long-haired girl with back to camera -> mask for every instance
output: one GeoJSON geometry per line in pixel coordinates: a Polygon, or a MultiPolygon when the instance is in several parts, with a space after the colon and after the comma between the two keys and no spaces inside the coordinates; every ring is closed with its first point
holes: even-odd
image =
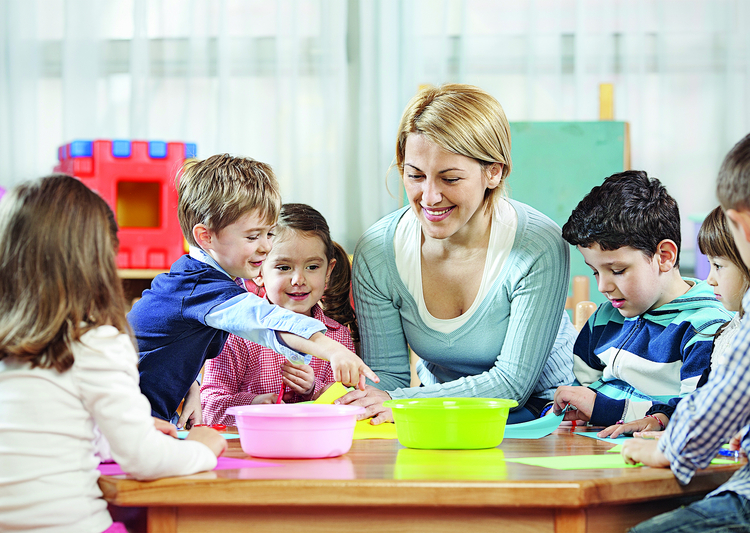
{"type": "Polygon", "coordinates": [[[99,196],[73,177],[57,175],[19,185],[0,200],[0,406],[0,448],[3,457],[0,472],[0,531],[41,530],[48,532],[125,532],[123,524],[113,523],[97,483],[99,462],[114,459],[124,470],[140,480],[187,474],[212,469],[227,443],[217,432],[204,427],[190,433],[186,442],[177,441],[174,425],[152,419],[149,403],[138,387],[137,355],[125,315],[125,301],[116,268],[117,228],[112,211],[99,196]]]}

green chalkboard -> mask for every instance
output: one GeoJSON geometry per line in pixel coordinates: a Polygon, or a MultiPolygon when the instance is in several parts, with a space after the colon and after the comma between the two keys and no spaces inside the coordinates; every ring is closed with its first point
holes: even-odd
{"type": "MultiPolygon", "coordinates": [[[[530,205],[553,219],[558,225],[562,226],[578,203],[594,186],[599,184],[609,175],[629,168],[629,149],[628,126],[625,122],[602,121],[596,122],[511,122],[512,160],[512,170],[507,183],[510,197],[530,205]]],[[[585,275],[590,277],[590,299],[598,304],[606,300],[597,290],[590,268],[586,266],[580,254],[571,247],[571,278],[576,275],[585,275]]]]}

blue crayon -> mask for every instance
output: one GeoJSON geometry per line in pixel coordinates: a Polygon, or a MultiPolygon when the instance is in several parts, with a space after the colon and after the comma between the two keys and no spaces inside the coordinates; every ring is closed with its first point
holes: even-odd
{"type": "Polygon", "coordinates": [[[732,458],[736,461],[738,461],[740,456],[740,454],[739,450],[720,449],[718,452],[719,455],[732,458]]]}

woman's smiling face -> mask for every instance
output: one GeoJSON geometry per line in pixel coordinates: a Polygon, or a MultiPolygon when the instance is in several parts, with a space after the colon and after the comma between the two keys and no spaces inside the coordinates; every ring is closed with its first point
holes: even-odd
{"type": "Polygon", "coordinates": [[[479,162],[471,158],[449,152],[420,134],[410,134],[405,142],[403,176],[404,187],[411,206],[422,226],[422,230],[426,236],[437,239],[444,239],[456,236],[460,238],[470,236],[476,225],[481,222],[486,190],[497,187],[501,178],[502,165],[498,164],[490,166],[490,172],[485,171],[479,162]]]}

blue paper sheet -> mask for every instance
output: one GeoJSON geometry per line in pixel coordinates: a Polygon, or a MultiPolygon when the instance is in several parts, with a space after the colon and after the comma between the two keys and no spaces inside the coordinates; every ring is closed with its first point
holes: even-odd
{"type": "Polygon", "coordinates": [[[619,436],[617,438],[601,437],[597,436],[597,431],[592,431],[590,432],[574,432],[574,434],[599,440],[610,443],[616,444],[620,444],[628,440],[630,440],[635,437],[619,436]]]}
{"type": "Polygon", "coordinates": [[[565,410],[559,415],[549,414],[540,418],[528,422],[506,425],[504,438],[511,439],[538,439],[546,436],[555,431],[563,420],[565,410]]]}

